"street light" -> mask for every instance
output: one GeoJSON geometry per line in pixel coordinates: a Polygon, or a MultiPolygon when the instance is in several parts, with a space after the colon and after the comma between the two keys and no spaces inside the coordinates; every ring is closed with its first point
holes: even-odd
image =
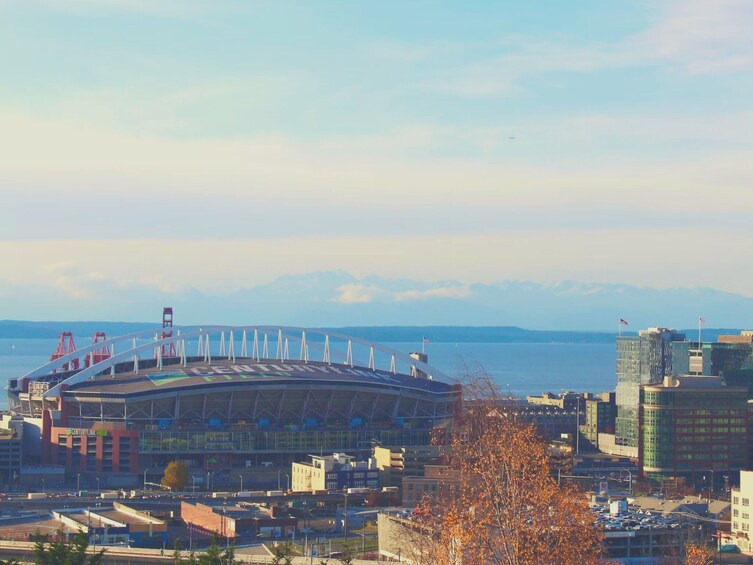
{"type": "Polygon", "coordinates": [[[362,553],[365,553],[365,540],[366,532],[364,531],[360,531],[362,532],[357,532],[362,538],[362,553]]]}
{"type": "Polygon", "coordinates": [[[143,488],[146,489],[147,476],[147,472],[151,469],[147,468],[144,470],[143,481],[143,488]]]}
{"type": "Polygon", "coordinates": [[[210,481],[211,471],[207,471],[206,478],[207,476],[206,489],[208,493],[211,489],[210,488],[210,481]]]}
{"type": "Polygon", "coordinates": [[[226,538],[226,547],[229,548],[229,534],[227,520],[227,506],[223,503],[222,526],[222,531],[226,538]]]}
{"type": "Polygon", "coordinates": [[[278,474],[277,489],[280,490],[281,488],[281,470],[278,470],[278,474]]]}
{"type": "Polygon", "coordinates": [[[196,476],[193,476],[192,474],[192,493],[195,494],[196,488],[195,481],[196,483],[196,476]]]}
{"type": "Polygon", "coordinates": [[[243,492],[243,476],[240,474],[238,474],[238,476],[240,479],[240,492],[243,492]]]}
{"type": "Polygon", "coordinates": [[[97,482],[97,491],[100,492],[100,481],[99,477],[95,477],[95,478],[97,482]]]}
{"type": "Polygon", "coordinates": [[[285,475],[287,479],[287,491],[290,491],[290,475],[286,473],[285,475]]]}
{"type": "Polygon", "coordinates": [[[77,476],[77,489],[79,497],[81,495],[80,482],[81,473],[78,473],[77,476]]]}
{"type": "Polygon", "coordinates": [[[45,479],[43,478],[41,478],[42,486],[42,491],[45,492],[46,492],[45,483],[45,479]]]}
{"type": "Polygon", "coordinates": [[[345,538],[347,542],[348,536],[348,532],[347,525],[348,527],[348,522],[347,518],[348,518],[347,512],[348,502],[348,492],[344,493],[344,501],[345,501],[344,505],[343,524],[345,538]]]}

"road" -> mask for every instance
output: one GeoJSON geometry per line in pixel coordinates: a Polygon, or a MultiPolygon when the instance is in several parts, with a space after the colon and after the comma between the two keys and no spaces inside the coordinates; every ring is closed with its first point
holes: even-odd
{"type": "MultiPolygon", "coordinates": [[[[104,556],[103,565],[134,565],[168,563],[173,563],[173,553],[154,549],[124,548],[108,547],[104,556]]],[[[34,562],[34,544],[29,542],[16,542],[0,541],[0,559],[7,559],[14,558],[24,562],[34,562]]],[[[246,565],[271,565],[274,560],[270,555],[254,555],[246,551],[247,548],[237,548],[236,559],[246,565]]],[[[297,557],[292,560],[293,565],[310,565],[311,559],[306,557],[297,557]]],[[[374,561],[354,560],[352,565],[373,565],[374,561]]],[[[187,556],[186,551],[183,556],[187,556]]]]}
{"type": "MultiPolygon", "coordinates": [[[[90,496],[86,497],[75,496],[30,500],[20,495],[0,500],[0,510],[25,509],[23,510],[70,508],[109,506],[113,501],[90,496]]],[[[191,501],[224,500],[210,497],[205,493],[200,495],[182,494],[117,499],[117,501],[140,510],[157,507],[166,510],[178,510],[182,500],[191,501]]],[[[343,494],[326,494],[316,495],[297,493],[296,494],[276,496],[236,497],[226,499],[235,502],[239,502],[288,504],[292,502],[321,502],[332,505],[344,504],[345,499],[343,494]]],[[[348,504],[353,507],[359,506],[364,501],[364,495],[349,494],[348,499],[348,504]]]]}

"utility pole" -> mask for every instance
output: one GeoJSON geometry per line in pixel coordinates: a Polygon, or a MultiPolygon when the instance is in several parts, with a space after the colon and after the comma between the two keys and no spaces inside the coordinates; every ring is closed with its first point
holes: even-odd
{"type": "Polygon", "coordinates": [[[344,495],[345,504],[344,505],[344,512],[343,519],[345,539],[347,543],[348,537],[348,516],[347,512],[348,506],[348,495],[347,491],[344,495]]]}
{"type": "Polygon", "coordinates": [[[579,436],[580,414],[580,404],[581,396],[579,393],[577,401],[576,430],[575,429],[576,437],[576,455],[580,454],[579,453],[579,436]]]}

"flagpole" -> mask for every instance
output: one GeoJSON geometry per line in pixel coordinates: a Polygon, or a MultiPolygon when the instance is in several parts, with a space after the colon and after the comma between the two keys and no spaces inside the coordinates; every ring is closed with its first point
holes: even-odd
{"type": "Polygon", "coordinates": [[[701,344],[701,331],[702,317],[699,317],[698,322],[698,348],[699,350],[702,349],[701,344]]]}
{"type": "Polygon", "coordinates": [[[621,331],[622,323],[622,319],[618,319],[618,337],[621,337],[621,331]]]}
{"type": "Polygon", "coordinates": [[[426,342],[425,337],[422,337],[422,355],[425,354],[425,346],[426,342]]]}

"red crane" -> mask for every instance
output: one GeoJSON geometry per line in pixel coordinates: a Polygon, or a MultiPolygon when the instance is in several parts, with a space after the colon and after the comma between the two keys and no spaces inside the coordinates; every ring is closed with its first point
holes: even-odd
{"type": "MultiPolygon", "coordinates": [[[[163,307],[163,331],[161,335],[161,339],[172,337],[173,317],[173,307],[163,307]]],[[[175,343],[171,343],[163,346],[161,352],[162,358],[171,357],[177,357],[175,343]]]]}
{"type": "MultiPolygon", "coordinates": [[[[85,361],[85,366],[88,367],[91,365],[96,364],[110,357],[110,350],[107,345],[103,345],[101,349],[95,349],[86,356],[85,361]]],[[[92,337],[92,344],[95,344],[106,341],[107,337],[105,332],[96,332],[92,337]]]]}
{"type": "MultiPolygon", "coordinates": [[[[50,361],[54,361],[64,356],[74,352],[76,348],[73,337],[71,332],[63,332],[59,334],[59,342],[57,348],[50,358],[50,361]]],[[[55,372],[62,371],[75,370],[79,369],[80,363],[78,357],[69,361],[55,370],[55,372]]]]}

